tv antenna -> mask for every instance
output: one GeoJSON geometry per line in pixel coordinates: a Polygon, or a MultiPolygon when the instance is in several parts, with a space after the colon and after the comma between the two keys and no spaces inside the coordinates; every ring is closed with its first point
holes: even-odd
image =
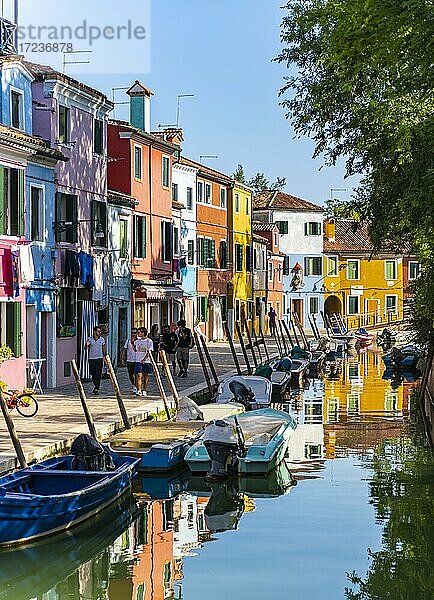
{"type": "Polygon", "coordinates": [[[176,128],[179,129],[180,115],[180,105],[181,99],[194,97],[196,95],[189,93],[184,93],[182,94],[178,94],[177,97],[177,113],[176,124],[176,128]]]}
{"type": "Polygon", "coordinates": [[[73,51],[69,51],[63,52],[63,59],[62,72],[65,73],[65,69],[67,65],[80,64],[90,64],[90,60],[88,61],[77,60],[69,61],[67,60],[67,56],[79,54],[92,54],[92,50],[75,50],[77,51],[71,50],[73,51]]]}

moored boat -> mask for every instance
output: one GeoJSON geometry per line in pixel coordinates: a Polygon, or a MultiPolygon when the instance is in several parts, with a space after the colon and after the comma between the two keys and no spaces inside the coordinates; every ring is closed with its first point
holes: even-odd
{"type": "MultiPolygon", "coordinates": [[[[266,474],[273,470],[284,458],[290,438],[297,425],[295,418],[292,414],[268,408],[244,413],[219,422],[212,422],[209,426],[209,432],[214,428],[220,428],[222,439],[213,443],[206,429],[201,440],[197,441],[187,452],[185,460],[192,472],[207,472],[212,468],[211,474],[216,476],[216,470],[212,465],[215,455],[215,449],[219,453],[220,445],[225,448],[227,455],[236,456],[236,465],[235,470],[239,475],[258,474],[266,474]]],[[[218,471],[222,477],[229,474],[226,470],[226,457],[221,454],[221,467],[218,471]]]]}
{"type": "Polygon", "coordinates": [[[74,465],[77,457],[70,455],[58,458],[51,458],[30,467],[22,469],[11,474],[0,477],[0,546],[4,546],[23,543],[68,529],[98,513],[118,498],[129,488],[139,460],[129,456],[122,456],[112,455],[114,470],[75,470],[74,465]]]}
{"type": "Polygon", "coordinates": [[[415,369],[421,357],[421,350],[416,346],[410,344],[402,347],[398,347],[394,346],[390,351],[383,355],[383,361],[387,368],[397,368],[407,370],[415,369]]]}
{"type": "Polygon", "coordinates": [[[268,407],[272,400],[272,383],[264,377],[256,376],[247,376],[235,375],[221,382],[218,388],[215,401],[219,404],[225,404],[231,402],[239,402],[243,403],[247,401],[249,405],[248,407],[254,410],[261,408],[268,407]],[[246,396],[246,389],[248,393],[246,396]]]}

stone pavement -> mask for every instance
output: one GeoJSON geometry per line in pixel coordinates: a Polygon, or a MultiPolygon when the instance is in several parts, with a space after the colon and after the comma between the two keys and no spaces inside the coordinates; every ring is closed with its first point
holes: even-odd
{"type": "MultiPolygon", "coordinates": [[[[35,417],[27,419],[20,416],[13,410],[11,414],[27,460],[40,460],[49,456],[66,450],[78,434],[88,432],[77,390],[75,385],[48,391],[37,396],[39,403],[39,412],[35,417]]],[[[100,396],[92,396],[92,383],[83,383],[90,402],[89,406],[100,439],[122,428],[122,422],[110,379],[102,379],[100,396]]],[[[136,397],[132,392],[126,368],[119,368],[117,375],[128,415],[133,424],[146,419],[149,413],[157,412],[163,410],[163,404],[153,375],[150,376],[150,382],[147,398],[136,397]]],[[[196,348],[191,353],[190,369],[188,378],[174,377],[175,383],[181,395],[192,395],[206,388],[206,384],[196,348]]],[[[207,343],[219,380],[236,371],[228,343],[207,343]]],[[[0,473],[18,467],[14,451],[4,422],[0,427],[0,473]]],[[[275,342],[268,337],[266,343],[270,356],[278,354],[275,342]]],[[[242,370],[245,364],[239,345],[235,345],[242,370]]],[[[171,396],[170,386],[163,377],[164,386],[168,396],[171,396]]],[[[252,362],[251,353],[248,359],[252,362]]]]}

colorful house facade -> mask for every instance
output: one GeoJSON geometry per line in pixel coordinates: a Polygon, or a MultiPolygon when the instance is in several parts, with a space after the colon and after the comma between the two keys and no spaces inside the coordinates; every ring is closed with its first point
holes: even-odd
{"type": "Polygon", "coordinates": [[[267,283],[268,272],[267,259],[269,242],[262,236],[253,233],[252,237],[253,255],[253,272],[252,283],[253,305],[253,314],[251,317],[255,331],[265,333],[267,329],[267,322],[266,318],[267,308],[267,303],[268,281],[267,283]]]}
{"type": "Polygon", "coordinates": [[[403,257],[390,252],[385,251],[374,254],[366,225],[356,226],[352,221],[339,219],[330,219],[325,223],[324,246],[324,268],[326,275],[324,279],[325,295],[324,310],[326,315],[340,314],[346,320],[349,327],[368,326],[401,319],[403,315],[404,298],[403,271],[403,257]]]}
{"type": "Polygon", "coordinates": [[[278,191],[266,191],[256,196],[254,200],[254,219],[266,223],[276,223],[280,233],[280,250],[285,256],[283,284],[283,314],[285,319],[291,319],[295,313],[305,329],[310,329],[309,317],[313,315],[316,319],[323,309],[323,237],[322,225],[324,209],[317,205],[291,195],[278,191]]]}
{"type": "Polygon", "coordinates": [[[150,103],[152,92],[137,81],[127,92],[130,97],[130,123],[113,120],[109,122],[108,137],[109,169],[108,174],[109,188],[138,200],[133,212],[132,287],[133,309],[133,321],[135,325],[149,328],[154,324],[161,325],[172,322],[177,313],[173,305],[182,298],[182,287],[173,284],[174,235],[172,213],[172,165],[174,157],[179,155],[179,146],[150,133],[150,103]]]}
{"type": "Polygon", "coordinates": [[[232,268],[233,274],[232,278],[228,285],[228,303],[227,320],[232,336],[234,335],[234,322],[246,319],[250,325],[253,313],[253,294],[252,281],[253,259],[252,234],[252,190],[243,183],[235,181],[233,188],[229,191],[228,214],[229,242],[229,263],[232,268]]]}
{"type": "Polygon", "coordinates": [[[253,233],[264,238],[268,241],[267,256],[267,315],[272,306],[276,312],[278,320],[283,318],[283,281],[284,255],[280,251],[280,235],[276,224],[272,223],[263,223],[254,221],[252,225],[253,233]]]}

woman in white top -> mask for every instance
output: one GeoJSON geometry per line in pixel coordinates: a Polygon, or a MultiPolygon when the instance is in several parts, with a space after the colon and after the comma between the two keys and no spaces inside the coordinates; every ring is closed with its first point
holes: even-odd
{"type": "Polygon", "coordinates": [[[89,369],[93,384],[94,385],[93,394],[98,396],[103,366],[104,356],[106,356],[106,346],[104,338],[101,335],[101,330],[98,326],[94,326],[93,335],[87,340],[84,349],[89,351],[88,356],[89,369]]]}
{"type": "Polygon", "coordinates": [[[153,350],[153,341],[148,337],[148,333],[145,328],[141,328],[138,333],[138,337],[135,342],[136,360],[134,372],[136,377],[136,389],[137,387],[136,395],[143,396],[147,396],[147,389],[149,381],[149,375],[153,370],[150,358],[151,353],[153,350]]]}

